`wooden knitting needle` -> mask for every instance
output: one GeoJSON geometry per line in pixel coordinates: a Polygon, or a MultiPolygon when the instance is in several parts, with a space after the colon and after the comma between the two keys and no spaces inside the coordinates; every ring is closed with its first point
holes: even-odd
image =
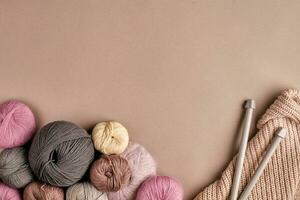
{"type": "Polygon", "coordinates": [[[246,200],[251,193],[252,190],[255,185],[259,179],[259,178],[270,160],[275,151],[282,139],[284,139],[287,133],[287,129],[285,128],[280,127],[277,131],[271,145],[270,146],[266,152],[265,155],[257,168],[255,172],[255,173],[246,187],[243,191],[239,199],[240,200],[246,200]]]}
{"type": "Polygon", "coordinates": [[[249,100],[246,100],[244,108],[246,109],[246,111],[241,130],[242,132],[242,138],[239,150],[239,153],[236,161],[235,170],[232,187],[231,189],[230,200],[237,200],[238,196],[238,192],[243,166],[244,159],[247,146],[252,119],[253,113],[254,108],[255,110],[255,101],[251,99],[247,99],[249,100]]]}

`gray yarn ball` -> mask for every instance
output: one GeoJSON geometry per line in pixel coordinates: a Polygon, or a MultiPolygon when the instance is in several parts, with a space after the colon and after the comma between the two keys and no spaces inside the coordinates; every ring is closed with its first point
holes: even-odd
{"type": "Polygon", "coordinates": [[[22,147],[18,147],[16,148],[6,149],[1,152],[0,155],[0,179],[6,184],[16,188],[22,188],[24,187],[34,179],[33,175],[29,166],[28,160],[27,157],[27,151],[22,147]]]}
{"type": "Polygon", "coordinates": [[[34,137],[29,153],[29,163],[35,175],[42,181],[55,186],[63,187],[67,187],[79,181],[83,177],[94,157],[94,147],[90,136],[85,130],[70,122],[62,121],[56,121],[48,124],[41,128],[41,129],[34,137]]]}
{"type": "Polygon", "coordinates": [[[97,190],[94,186],[87,182],[82,182],[84,183],[78,183],[74,185],[67,189],[66,196],[66,200],[108,200],[106,193],[102,192],[97,190]]]}

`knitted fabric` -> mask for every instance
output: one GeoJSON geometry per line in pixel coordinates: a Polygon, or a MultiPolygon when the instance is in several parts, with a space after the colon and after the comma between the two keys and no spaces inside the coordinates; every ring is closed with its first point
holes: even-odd
{"type": "MultiPolygon", "coordinates": [[[[243,166],[243,171],[239,189],[239,195],[247,184],[249,182],[273,137],[278,127],[286,127],[288,131],[286,138],[282,140],[253,190],[247,200],[283,200],[298,199],[300,195],[296,195],[297,189],[300,179],[300,138],[299,134],[300,130],[300,93],[296,90],[291,89],[283,91],[283,92],[267,110],[257,124],[258,132],[248,143],[248,145],[243,166]]],[[[200,193],[197,196],[194,200],[222,200],[229,199],[234,171],[235,157],[222,174],[220,179],[211,184],[200,193]]]]}

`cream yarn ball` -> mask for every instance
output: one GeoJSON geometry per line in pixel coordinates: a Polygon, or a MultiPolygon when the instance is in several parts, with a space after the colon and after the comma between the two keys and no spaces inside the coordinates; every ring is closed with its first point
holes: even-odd
{"type": "Polygon", "coordinates": [[[92,185],[88,182],[82,182],[84,183],[79,183],[75,184],[67,189],[66,196],[66,200],[108,200],[106,193],[99,191],[92,185]]]}
{"type": "Polygon", "coordinates": [[[128,145],[129,141],[129,137],[127,129],[120,123],[115,121],[110,121],[106,122],[102,122],[97,124],[93,129],[92,133],[92,137],[95,149],[96,149],[101,152],[108,155],[115,154],[119,154],[123,152],[126,148],[128,145]]]}

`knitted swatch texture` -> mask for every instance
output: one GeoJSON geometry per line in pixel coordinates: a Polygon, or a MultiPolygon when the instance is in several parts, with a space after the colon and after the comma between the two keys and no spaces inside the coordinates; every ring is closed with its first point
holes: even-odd
{"type": "MultiPolygon", "coordinates": [[[[242,176],[239,189],[239,195],[241,193],[253,175],[267,148],[271,142],[277,129],[280,127],[286,127],[288,131],[286,138],[282,140],[253,190],[247,200],[289,200],[300,199],[298,195],[296,195],[298,186],[300,179],[300,110],[300,96],[299,91],[291,89],[283,91],[279,97],[275,101],[267,110],[257,124],[258,131],[254,137],[248,142],[243,168],[242,176]]],[[[236,156],[229,164],[221,176],[221,178],[210,185],[197,195],[194,200],[222,200],[229,199],[233,176],[236,156]]]]}

